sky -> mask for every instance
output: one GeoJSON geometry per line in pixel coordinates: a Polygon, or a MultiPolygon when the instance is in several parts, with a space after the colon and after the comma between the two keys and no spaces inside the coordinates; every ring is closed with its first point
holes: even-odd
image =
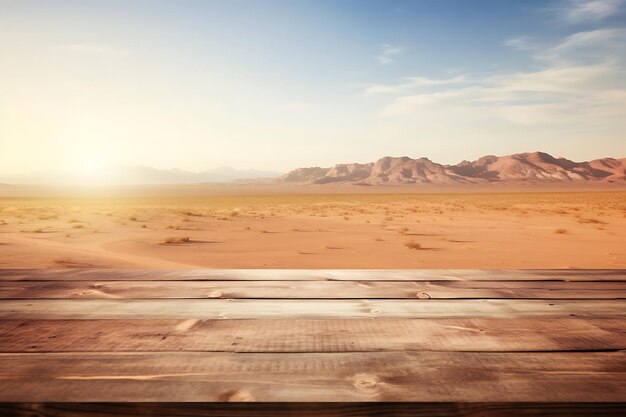
{"type": "Polygon", "coordinates": [[[247,0],[194,1],[124,0],[0,0],[0,175],[52,170],[91,170],[114,165],[147,165],[162,169],[176,168],[197,171],[223,166],[281,171],[306,166],[329,166],[345,162],[369,162],[386,155],[424,157],[446,164],[490,154],[500,155],[539,150],[579,161],[607,156],[626,157],[626,0],[552,0],[547,1],[457,0],[247,0]]]}

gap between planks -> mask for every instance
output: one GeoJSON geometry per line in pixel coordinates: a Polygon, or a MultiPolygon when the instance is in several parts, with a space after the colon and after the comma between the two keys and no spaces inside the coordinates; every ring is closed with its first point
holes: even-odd
{"type": "Polygon", "coordinates": [[[626,416],[626,403],[598,403],[570,402],[566,403],[514,402],[473,402],[469,403],[441,402],[415,402],[345,403],[329,402],[319,403],[287,402],[239,403],[209,402],[148,403],[126,402],[124,403],[0,403],[0,415],[7,417],[78,417],[86,415],[104,417],[108,416],[125,417],[151,416],[186,417],[198,416],[209,417],[354,417],[358,416],[435,417],[488,417],[503,416],[550,417],[565,416],[569,417],[610,416],[626,416]]]}
{"type": "Polygon", "coordinates": [[[380,269],[370,270],[338,269],[332,270],[310,269],[183,269],[176,270],[160,269],[84,269],[0,269],[0,281],[91,280],[167,280],[216,281],[233,280],[237,281],[296,280],[341,280],[352,281],[356,280],[405,281],[429,281],[438,280],[471,281],[494,280],[529,281],[626,281],[626,269],[588,269],[486,270],[464,269],[380,269]]]}

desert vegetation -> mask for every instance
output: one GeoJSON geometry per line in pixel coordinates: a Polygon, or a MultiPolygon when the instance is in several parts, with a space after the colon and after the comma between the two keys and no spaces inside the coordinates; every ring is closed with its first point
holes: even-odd
{"type": "Polygon", "coordinates": [[[186,236],[183,237],[179,236],[174,236],[170,237],[167,237],[163,239],[158,243],[162,245],[173,244],[186,243],[190,242],[190,238],[186,236]]]}
{"type": "Polygon", "coordinates": [[[75,265],[91,265],[99,267],[158,267],[307,268],[445,268],[622,267],[626,261],[626,192],[558,193],[440,194],[374,194],[189,196],[142,198],[82,198],[5,198],[0,201],[0,267],[71,267],[75,265]]]}

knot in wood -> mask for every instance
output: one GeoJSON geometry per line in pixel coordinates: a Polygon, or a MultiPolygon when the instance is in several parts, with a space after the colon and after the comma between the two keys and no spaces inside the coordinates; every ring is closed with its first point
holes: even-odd
{"type": "Polygon", "coordinates": [[[234,402],[252,402],[256,401],[249,391],[245,390],[233,390],[222,393],[219,397],[219,401],[234,402]]]}
{"type": "Polygon", "coordinates": [[[354,375],[353,380],[353,385],[360,389],[372,389],[376,387],[380,382],[377,376],[371,374],[362,373],[354,375]]]}

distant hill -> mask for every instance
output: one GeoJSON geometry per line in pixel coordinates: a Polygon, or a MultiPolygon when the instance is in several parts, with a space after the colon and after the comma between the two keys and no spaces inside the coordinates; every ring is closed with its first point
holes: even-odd
{"type": "Polygon", "coordinates": [[[312,167],[295,169],[279,178],[279,182],[310,184],[353,184],[357,185],[400,184],[427,184],[448,185],[502,183],[550,183],[573,182],[622,182],[626,185],[626,159],[603,158],[586,162],[576,162],[563,158],[556,158],[544,152],[534,152],[500,156],[487,155],[475,161],[463,161],[455,165],[442,165],[426,158],[394,157],[387,156],[373,162],[363,164],[357,163],[339,164],[329,168],[312,167]]]}
{"type": "Polygon", "coordinates": [[[563,158],[556,158],[542,151],[501,156],[488,155],[473,161],[463,161],[454,165],[443,165],[424,158],[396,157],[386,156],[374,162],[364,163],[342,163],[329,168],[315,167],[297,168],[283,175],[276,172],[257,170],[239,170],[229,167],[223,167],[197,172],[186,171],[178,169],[163,170],[145,166],[121,166],[82,173],[58,172],[37,172],[9,178],[0,178],[0,183],[10,184],[57,185],[161,185],[215,183],[258,184],[308,184],[391,185],[413,185],[422,184],[445,185],[484,184],[498,183],[507,184],[617,183],[626,185],[626,159],[605,158],[582,162],[576,162],[563,158]]]}
{"type": "Polygon", "coordinates": [[[163,170],[145,166],[119,166],[83,173],[61,172],[37,172],[9,178],[0,178],[0,182],[16,184],[62,185],[85,184],[126,185],[188,184],[209,182],[220,183],[245,180],[254,180],[264,178],[275,178],[281,173],[258,170],[239,170],[229,167],[223,167],[197,172],[193,172],[176,169],[163,170]]]}

